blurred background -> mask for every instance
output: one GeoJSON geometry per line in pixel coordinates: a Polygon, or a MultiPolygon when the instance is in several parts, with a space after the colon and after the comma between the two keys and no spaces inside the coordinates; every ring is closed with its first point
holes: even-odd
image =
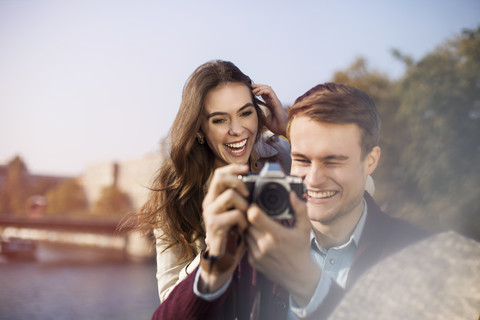
{"type": "Polygon", "coordinates": [[[474,239],[480,240],[480,5],[477,0],[449,1],[249,1],[231,3],[219,1],[81,1],[1,0],[0,5],[0,241],[0,319],[7,319],[141,319],[150,317],[158,303],[154,263],[149,239],[142,239],[128,230],[118,231],[116,227],[123,216],[139,207],[145,200],[147,187],[168,149],[167,135],[179,106],[184,82],[197,66],[211,59],[231,60],[257,83],[270,84],[286,108],[299,96],[318,83],[331,81],[351,84],[367,92],[375,100],[383,121],[381,137],[382,159],[373,176],[376,184],[375,198],[385,211],[434,232],[454,230],[474,239]]]}

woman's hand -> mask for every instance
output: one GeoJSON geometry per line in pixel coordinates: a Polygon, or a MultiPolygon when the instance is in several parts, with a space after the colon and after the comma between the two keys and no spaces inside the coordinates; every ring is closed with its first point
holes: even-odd
{"type": "Polygon", "coordinates": [[[288,118],[286,113],[280,101],[271,87],[267,85],[261,84],[253,84],[253,93],[257,96],[261,96],[270,112],[266,118],[267,123],[266,124],[267,128],[274,133],[280,135],[285,135],[288,118]]]}
{"type": "Polygon", "coordinates": [[[208,250],[208,255],[220,259],[226,255],[232,262],[226,271],[212,273],[211,270],[202,270],[201,277],[200,286],[209,290],[214,291],[221,287],[231,276],[242,257],[245,251],[245,242],[242,236],[248,225],[246,217],[246,211],[248,207],[248,203],[245,197],[248,196],[248,190],[242,181],[238,179],[238,175],[248,172],[248,166],[244,165],[237,165],[233,164],[215,170],[214,174],[207,193],[202,204],[203,210],[203,216],[206,232],[206,242],[208,250]],[[227,252],[227,242],[231,237],[232,229],[239,233],[233,246],[230,245],[227,252]]]}

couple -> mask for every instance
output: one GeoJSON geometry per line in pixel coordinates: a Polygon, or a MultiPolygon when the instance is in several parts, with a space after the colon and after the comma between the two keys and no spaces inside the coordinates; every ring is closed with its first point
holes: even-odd
{"type": "Polygon", "coordinates": [[[190,76],[184,89],[180,108],[170,132],[171,150],[156,178],[149,199],[137,214],[139,228],[145,232],[154,231],[157,245],[157,278],[161,302],[152,319],[326,319],[347,291],[366,270],[385,257],[425,237],[426,233],[402,221],[391,218],[380,210],[365,187],[370,175],[377,166],[381,152],[379,145],[380,119],[374,103],[364,92],[350,86],[330,83],[318,85],[298,98],[287,114],[270,86],[255,84],[231,62],[217,60],[203,64],[190,76]],[[292,193],[289,200],[295,212],[295,225],[285,226],[272,219],[255,205],[249,205],[246,199],[249,193],[245,185],[237,176],[251,171],[258,173],[267,161],[277,161],[286,173],[301,177],[306,188],[305,202],[292,193]]]}

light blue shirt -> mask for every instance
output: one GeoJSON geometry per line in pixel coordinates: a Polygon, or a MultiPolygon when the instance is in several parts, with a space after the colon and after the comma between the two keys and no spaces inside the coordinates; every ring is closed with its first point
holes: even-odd
{"type": "MultiPolygon", "coordinates": [[[[290,306],[287,319],[290,320],[295,320],[303,318],[314,312],[322,304],[330,289],[333,280],[341,287],[345,288],[346,283],[349,271],[355,257],[361,235],[363,231],[367,214],[367,204],[364,199],[364,209],[361,217],[348,241],[344,244],[327,249],[321,247],[317,241],[313,229],[311,232],[311,255],[314,260],[322,271],[321,276],[314,293],[308,305],[302,308],[298,307],[291,297],[289,303],[290,306]]],[[[198,286],[199,276],[201,270],[199,269],[196,275],[194,285],[194,291],[196,295],[206,300],[211,301],[221,296],[227,289],[231,281],[231,279],[221,288],[215,292],[210,294],[204,294],[198,291],[198,286]]]]}
{"type": "Polygon", "coordinates": [[[294,320],[303,318],[314,312],[322,304],[329,291],[333,280],[341,287],[345,288],[349,270],[354,260],[367,215],[367,204],[364,199],[364,209],[361,217],[348,241],[341,245],[327,249],[321,247],[317,241],[313,229],[311,232],[311,253],[312,257],[322,271],[321,276],[316,289],[308,305],[303,308],[298,307],[291,297],[289,303],[290,307],[287,319],[294,320]]]}
{"type": "Polygon", "coordinates": [[[364,226],[367,214],[367,205],[364,199],[364,210],[361,217],[348,241],[344,244],[326,249],[322,248],[318,243],[312,230],[311,235],[311,254],[316,263],[321,267],[323,273],[325,273],[335,280],[340,287],[345,288],[347,278],[350,267],[355,257],[359,242],[364,226]]]}

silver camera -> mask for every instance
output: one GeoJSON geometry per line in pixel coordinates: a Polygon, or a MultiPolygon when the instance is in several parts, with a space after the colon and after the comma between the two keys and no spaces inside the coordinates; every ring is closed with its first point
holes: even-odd
{"type": "Polygon", "coordinates": [[[275,219],[282,220],[294,218],[294,212],[289,200],[289,194],[291,190],[295,191],[298,197],[304,199],[305,188],[300,177],[285,175],[278,163],[272,162],[267,162],[259,174],[251,173],[238,176],[245,184],[250,192],[247,201],[250,203],[256,203],[266,214],[275,219]]]}

